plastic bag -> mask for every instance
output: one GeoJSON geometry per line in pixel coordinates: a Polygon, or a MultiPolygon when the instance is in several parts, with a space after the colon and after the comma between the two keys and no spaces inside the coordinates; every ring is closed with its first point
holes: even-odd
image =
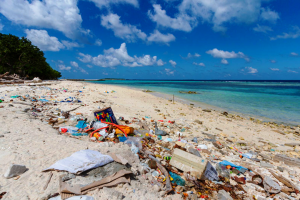
{"type": "Polygon", "coordinates": [[[133,143],[136,147],[138,147],[139,150],[142,150],[142,144],[141,142],[142,138],[136,137],[127,137],[127,140],[123,143],[130,145],[128,146],[132,146],[133,143]]]}
{"type": "Polygon", "coordinates": [[[108,125],[104,123],[99,122],[95,122],[92,126],[94,130],[96,130],[100,128],[107,127],[108,125]]]}

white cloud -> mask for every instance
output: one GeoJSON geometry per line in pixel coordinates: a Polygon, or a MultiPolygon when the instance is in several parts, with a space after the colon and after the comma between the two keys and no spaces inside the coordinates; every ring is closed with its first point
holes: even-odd
{"type": "Polygon", "coordinates": [[[100,9],[104,7],[108,7],[112,4],[130,4],[136,7],[139,7],[138,0],[90,0],[88,1],[94,2],[96,6],[100,8],[100,9]]]}
{"type": "Polygon", "coordinates": [[[157,4],[153,4],[154,12],[153,14],[149,9],[148,14],[148,15],[152,21],[156,22],[159,25],[164,27],[168,27],[176,30],[180,30],[188,32],[190,32],[196,24],[196,19],[195,17],[191,17],[186,14],[179,14],[176,18],[172,18],[167,15],[165,10],[162,9],[161,5],[157,4]]]}
{"type": "Polygon", "coordinates": [[[73,61],[70,62],[71,66],[72,66],[76,68],[80,67],[79,66],[77,62],[73,61]]]}
{"type": "Polygon", "coordinates": [[[172,69],[165,68],[165,73],[168,75],[174,75],[174,73],[175,71],[170,70],[172,69]]]}
{"type": "Polygon", "coordinates": [[[104,49],[104,54],[99,54],[98,56],[94,57],[91,56],[86,54],[80,53],[78,59],[83,62],[87,63],[88,62],[92,62],[94,65],[102,67],[110,67],[112,68],[119,65],[124,66],[130,67],[147,66],[152,66],[156,65],[160,66],[164,65],[164,63],[161,59],[157,60],[157,56],[143,55],[145,56],[139,57],[135,56],[133,57],[128,54],[126,46],[126,43],[122,43],[119,49],[109,48],[111,49],[105,50],[104,49]]]}
{"type": "Polygon", "coordinates": [[[169,60],[169,63],[174,67],[176,67],[177,63],[175,61],[171,60],[169,60]]]}
{"type": "Polygon", "coordinates": [[[297,71],[289,70],[286,72],[291,73],[299,73],[297,71]]]}
{"type": "Polygon", "coordinates": [[[108,75],[108,73],[103,72],[102,74],[104,75],[108,75]]]}
{"type": "Polygon", "coordinates": [[[271,63],[276,63],[276,60],[270,60],[271,63]]]}
{"type": "Polygon", "coordinates": [[[267,8],[262,8],[262,3],[265,0],[183,0],[178,7],[178,13],[172,18],[166,14],[166,11],[162,9],[161,5],[155,4],[153,5],[154,9],[153,13],[150,11],[147,12],[151,20],[157,23],[157,25],[170,28],[189,32],[195,27],[197,26],[198,22],[205,22],[212,23],[214,31],[226,31],[225,25],[229,23],[252,23],[260,19],[267,21],[275,22],[279,17],[278,13],[267,8]]]}
{"type": "Polygon", "coordinates": [[[294,39],[300,37],[300,28],[298,26],[294,26],[293,29],[295,31],[288,33],[283,33],[282,35],[278,35],[274,37],[269,38],[272,40],[283,39],[287,39],[291,38],[294,39]]]}
{"type": "Polygon", "coordinates": [[[41,1],[37,0],[1,0],[0,7],[0,13],[4,15],[8,19],[13,22],[17,24],[22,24],[22,25],[53,29],[63,32],[67,37],[74,39],[81,33],[81,25],[82,19],[77,4],[78,0],[45,0],[41,1]]]}
{"type": "Polygon", "coordinates": [[[148,38],[148,41],[154,42],[158,42],[159,44],[159,42],[168,44],[169,42],[174,41],[175,41],[175,37],[174,35],[169,33],[167,34],[163,34],[161,33],[157,30],[156,29],[153,33],[152,32],[148,38]]]}
{"type": "Polygon", "coordinates": [[[87,65],[88,68],[93,68],[93,66],[91,65],[87,65]]]}
{"type": "Polygon", "coordinates": [[[79,69],[81,73],[88,74],[89,74],[87,71],[81,68],[77,68],[79,69]]]}
{"type": "Polygon", "coordinates": [[[163,62],[160,58],[157,62],[157,63],[158,66],[162,66],[167,63],[163,62]]]}
{"type": "Polygon", "coordinates": [[[101,39],[98,39],[95,41],[95,45],[100,46],[102,45],[102,43],[101,39]]]}
{"type": "Polygon", "coordinates": [[[32,43],[38,47],[43,51],[60,51],[58,50],[63,49],[66,47],[60,42],[59,42],[58,38],[49,36],[47,31],[43,30],[38,30],[30,29],[32,30],[26,29],[25,32],[27,34],[26,38],[28,38],[32,43]]]}
{"type": "Polygon", "coordinates": [[[246,60],[246,61],[250,61],[250,60],[244,53],[240,52],[236,53],[233,51],[231,52],[227,51],[219,50],[216,48],[213,49],[206,52],[206,53],[211,55],[216,58],[222,58],[222,59],[221,63],[226,64],[228,64],[228,61],[226,59],[238,58],[242,58],[246,60]]]}
{"type": "Polygon", "coordinates": [[[81,57],[77,57],[81,62],[86,63],[93,61],[92,60],[92,56],[87,54],[79,53],[79,56],[81,57]]]}
{"type": "Polygon", "coordinates": [[[277,68],[269,68],[273,71],[279,71],[279,69],[277,68]]]}
{"type": "Polygon", "coordinates": [[[264,9],[266,8],[261,8],[261,16],[260,16],[262,20],[266,21],[270,21],[271,22],[276,23],[276,21],[280,18],[278,13],[274,11],[271,11],[270,8],[264,9]]]}
{"type": "Polygon", "coordinates": [[[0,20],[0,31],[2,31],[4,26],[1,22],[1,18],[0,20]]]}
{"type": "Polygon", "coordinates": [[[258,73],[258,70],[255,68],[249,67],[245,67],[244,70],[241,71],[246,71],[247,73],[254,74],[258,73]]]}
{"type": "Polygon", "coordinates": [[[222,64],[229,64],[229,62],[225,59],[223,58],[221,61],[222,64]]]}
{"type": "Polygon", "coordinates": [[[62,40],[62,42],[67,48],[68,49],[72,49],[74,47],[80,47],[80,45],[76,42],[72,42],[64,40],[62,40]]]}
{"type": "Polygon", "coordinates": [[[260,26],[258,23],[257,26],[253,28],[254,31],[259,32],[267,33],[269,31],[273,31],[273,29],[271,27],[267,26],[260,26]]]}
{"type": "Polygon", "coordinates": [[[194,57],[200,57],[201,55],[197,53],[194,54],[194,55],[190,53],[188,53],[187,57],[183,57],[181,58],[188,59],[194,57]]]}
{"type": "Polygon", "coordinates": [[[193,62],[193,65],[197,65],[205,67],[205,64],[203,63],[199,63],[193,62]]]}
{"type": "Polygon", "coordinates": [[[58,60],[59,63],[65,63],[61,60],[58,60]]]}
{"type": "Polygon", "coordinates": [[[128,41],[129,42],[134,42],[138,39],[145,40],[147,39],[147,35],[143,32],[140,30],[136,28],[138,27],[128,24],[123,24],[120,20],[120,16],[111,13],[106,16],[102,15],[101,18],[101,25],[108,29],[114,30],[113,31],[115,36],[123,39],[128,41]]]}
{"type": "Polygon", "coordinates": [[[292,52],[291,51],[291,55],[294,56],[298,56],[298,53],[292,52]]]}
{"type": "Polygon", "coordinates": [[[81,73],[88,74],[88,72],[82,68],[80,67],[79,66],[77,62],[73,61],[70,62],[71,66],[72,66],[76,68],[77,70],[76,70],[73,72],[77,72],[78,69],[79,70],[81,73]]]}
{"type": "Polygon", "coordinates": [[[59,70],[64,71],[70,71],[71,69],[72,68],[68,66],[67,68],[65,65],[61,64],[59,66],[58,64],[59,70]]]}

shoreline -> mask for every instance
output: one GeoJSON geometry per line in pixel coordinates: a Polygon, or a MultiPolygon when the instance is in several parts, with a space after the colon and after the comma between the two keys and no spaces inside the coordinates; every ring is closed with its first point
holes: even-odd
{"type": "MultiPolygon", "coordinates": [[[[300,122],[286,122],[270,118],[257,115],[248,114],[226,109],[216,106],[208,104],[203,102],[192,100],[187,99],[175,96],[175,103],[177,99],[177,101],[186,105],[190,106],[190,102],[194,104],[194,107],[198,107],[202,109],[210,109],[219,112],[227,112],[230,114],[236,115],[240,116],[249,120],[257,121],[258,120],[262,122],[263,123],[275,123],[279,125],[294,126],[300,126],[300,122]]],[[[154,96],[162,98],[169,100],[173,98],[173,96],[169,94],[161,92],[153,91],[151,92],[144,92],[154,96]]],[[[141,88],[136,88],[132,86],[122,85],[107,84],[91,82],[87,81],[82,82],[86,82],[94,84],[98,84],[112,86],[116,86],[143,92],[141,88]]]]}

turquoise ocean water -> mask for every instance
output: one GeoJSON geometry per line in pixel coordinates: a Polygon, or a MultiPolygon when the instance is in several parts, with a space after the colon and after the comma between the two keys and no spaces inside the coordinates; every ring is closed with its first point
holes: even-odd
{"type": "Polygon", "coordinates": [[[232,81],[160,81],[138,80],[110,80],[108,81],[91,81],[95,83],[108,84],[132,87],[140,89],[148,89],[153,91],[171,95],[175,94],[175,97],[191,101],[200,102],[214,106],[224,110],[236,112],[249,116],[258,116],[267,121],[271,120],[272,121],[288,123],[296,125],[300,125],[300,82],[262,82],[232,81]],[[178,91],[195,91],[200,94],[182,94],[178,91]]]}

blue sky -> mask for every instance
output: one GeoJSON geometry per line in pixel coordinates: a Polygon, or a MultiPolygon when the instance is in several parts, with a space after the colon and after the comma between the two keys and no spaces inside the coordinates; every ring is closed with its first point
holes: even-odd
{"type": "Polygon", "coordinates": [[[85,78],[89,79],[104,78],[154,79],[233,79],[271,79],[300,80],[300,18],[298,12],[300,5],[300,1],[294,0],[150,0],[15,0],[0,0],[0,29],[1,33],[27,37],[35,45],[44,51],[48,63],[55,69],[62,73],[63,78],[85,78]]]}

